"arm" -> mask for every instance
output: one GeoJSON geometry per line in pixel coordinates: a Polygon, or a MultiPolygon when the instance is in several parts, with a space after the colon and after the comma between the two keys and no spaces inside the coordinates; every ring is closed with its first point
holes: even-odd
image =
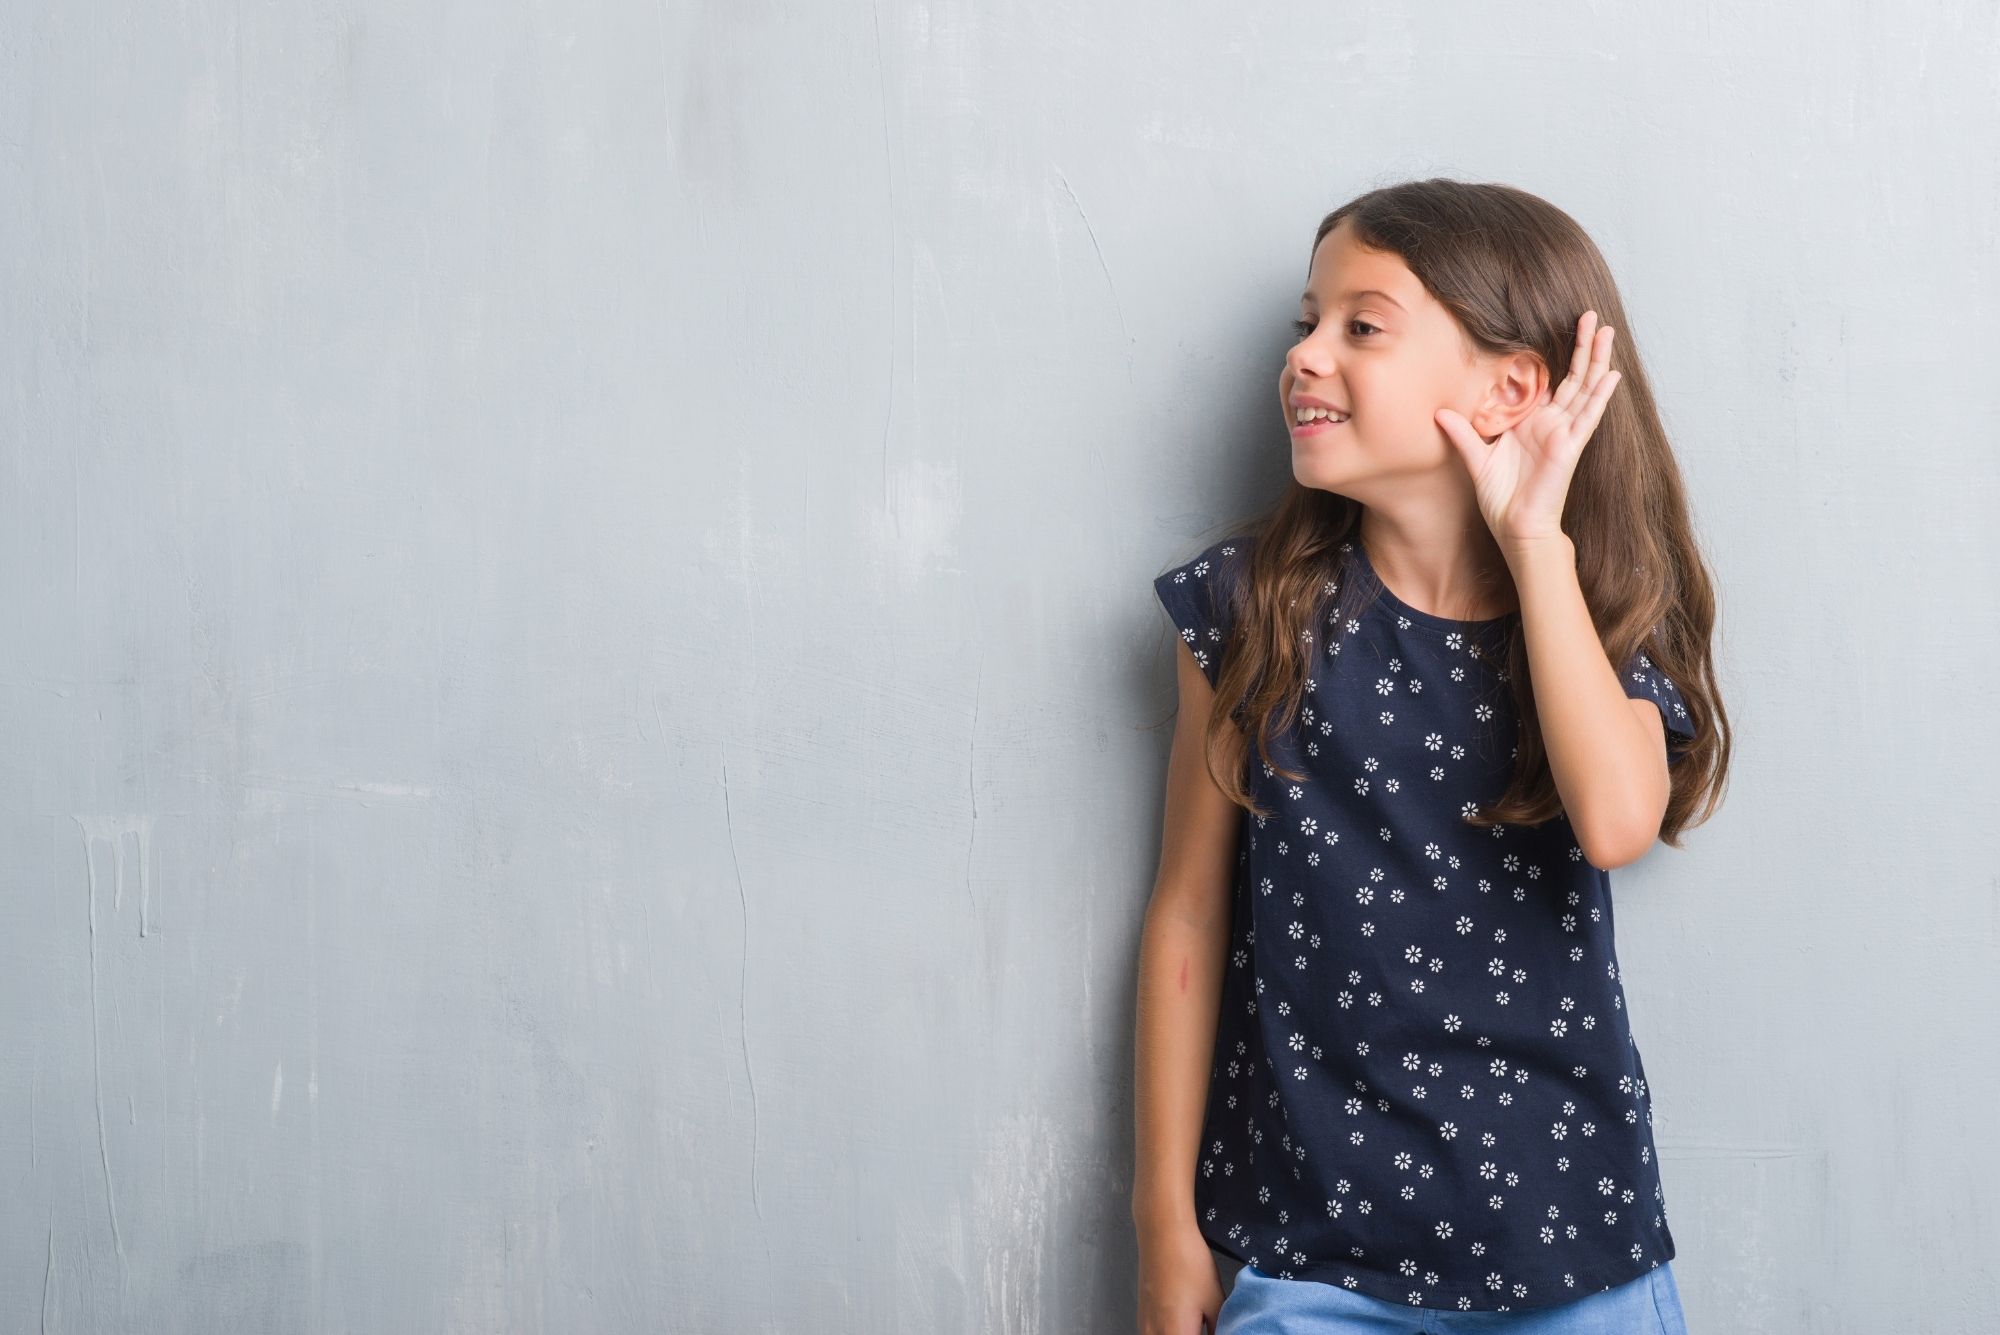
{"type": "Polygon", "coordinates": [[[1455,447],[1471,481],[1480,513],[1504,553],[1516,586],[1541,734],[1559,796],[1586,859],[1609,870],[1641,857],[1657,838],[1671,792],[1663,728],[1655,704],[1629,698],[1601,645],[1577,578],[1574,545],[1560,524],[1575,466],[1622,376],[1609,365],[1614,332],[1589,309],[1580,316],[1568,374],[1552,391],[1545,386],[1548,368],[1530,353],[1497,362],[1498,379],[1484,389],[1472,419],[1450,406],[1438,408],[1434,419],[1455,447]],[[1498,431],[1491,443],[1481,433],[1498,431]]]}
{"type": "Polygon", "coordinates": [[[1607,871],[1639,859],[1656,840],[1671,792],[1661,712],[1651,700],[1628,698],[1601,644],[1578,582],[1573,544],[1566,534],[1502,544],[1518,591],[1536,707],[1554,781],[1586,859],[1607,871]]]}
{"type": "Polygon", "coordinates": [[[1206,767],[1203,739],[1214,691],[1184,642],[1176,654],[1180,705],[1169,758],[1161,862],[1145,919],[1139,958],[1136,1051],[1136,1160],[1132,1208],[1143,1251],[1153,1242],[1196,1234],[1193,1185],[1210,1073],[1230,921],[1231,872],[1237,851],[1240,809],[1218,790],[1206,767]]]}

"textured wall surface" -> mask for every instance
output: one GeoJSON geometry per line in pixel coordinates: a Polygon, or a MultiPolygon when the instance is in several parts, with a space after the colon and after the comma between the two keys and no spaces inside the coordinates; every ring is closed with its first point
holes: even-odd
{"type": "Polygon", "coordinates": [[[1995,812],[2000,164],[2000,19],[1989,0],[1892,6],[1211,5],[723,2],[90,6],[16,1],[0,13],[0,710],[0,1330],[45,1332],[1090,1332],[1129,1329],[1132,969],[1155,857],[1174,668],[1149,578],[1285,477],[1274,384],[1317,218],[1357,191],[1413,174],[1511,181],[1569,208],[1612,259],[1679,448],[1724,600],[1719,666],[1739,745],[1724,814],[1616,877],[1625,980],[1650,1074],[1684,1296],[1696,1331],[1989,1331],[2000,1309],[1995,812]]]}

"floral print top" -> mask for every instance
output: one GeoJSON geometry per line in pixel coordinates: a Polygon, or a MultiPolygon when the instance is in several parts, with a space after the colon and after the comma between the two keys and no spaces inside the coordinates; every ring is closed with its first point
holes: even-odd
{"type": "MultiPolygon", "coordinates": [[[[1195,1180],[1197,1221],[1212,1247],[1275,1276],[1318,1280],[1415,1307],[1502,1311],[1558,1305],[1631,1280],[1675,1256],[1652,1134],[1652,1101],[1618,973],[1609,874],[1586,861],[1567,819],[1487,830],[1463,824],[1459,815],[1499,796],[1513,767],[1516,718],[1503,658],[1517,612],[1481,622],[1447,620],[1402,603],[1381,584],[1355,538],[1312,626],[1313,669],[1299,715],[1271,750],[1301,781],[1280,776],[1250,749],[1247,780],[1267,819],[1243,811],[1218,1030],[1195,1180]]],[[[1212,684],[1218,676],[1251,538],[1222,541],[1154,581],[1157,595],[1212,684]]],[[[1640,652],[1619,673],[1628,696],[1656,700],[1673,743],[1694,733],[1681,692],[1640,652]]]]}

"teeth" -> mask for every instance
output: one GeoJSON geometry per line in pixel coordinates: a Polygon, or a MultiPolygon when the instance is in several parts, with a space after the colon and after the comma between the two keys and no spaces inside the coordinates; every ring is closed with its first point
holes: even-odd
{"type": "Polygon", "coordinates": [[[1295,413],[1296,421],[1302,424],[1309,421],[1329,418],[1335,421],[1347,421],[1347,415],[1320,408],[1298,408],[1295,413]]]}

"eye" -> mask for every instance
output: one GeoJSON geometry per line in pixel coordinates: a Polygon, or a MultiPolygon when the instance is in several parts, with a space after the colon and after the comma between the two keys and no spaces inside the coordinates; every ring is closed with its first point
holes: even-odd
{"type": "MultiPolygon", "coordinates": [[[[1316,323],[1301,319],[1293,322],[1292,326],[1297,338],[1302,339],[1311,334],[1316,327],[1316,323]]],[[[1379,328],[1367,322],[1359,320],[1348,321],[1349,329],[1358,328],[1375,332],[1382,332],[1379,328]]],[[[1367,335],[1356,335],[1364,339],[1367,335]]]]}

